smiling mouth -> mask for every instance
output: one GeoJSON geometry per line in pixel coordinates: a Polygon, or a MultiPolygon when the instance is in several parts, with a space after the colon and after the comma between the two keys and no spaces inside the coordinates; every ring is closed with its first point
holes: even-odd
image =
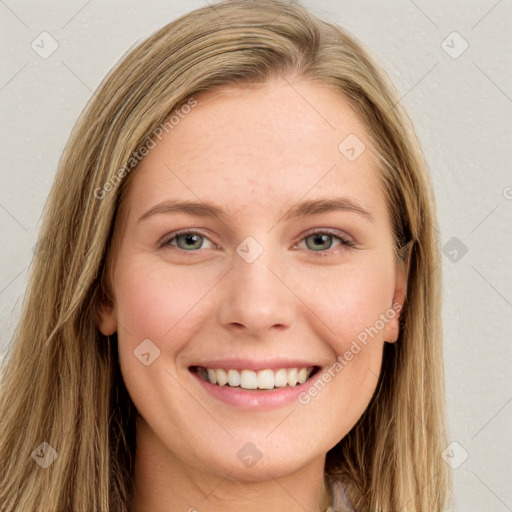
{"type": "Polygon", "coordinates": [[[245,369],[241,370],[214,368],[216,369],[194,366],[189,370],[196,373],[205,381],[221,387],[224,386],[249,390],[269,390],[287,387],[295,387],[304,383],[314,375],[319,370],[318,366],[305,367],[299,368],[283,368],[275,370],[267,369],[256,371],[245,369]]]}

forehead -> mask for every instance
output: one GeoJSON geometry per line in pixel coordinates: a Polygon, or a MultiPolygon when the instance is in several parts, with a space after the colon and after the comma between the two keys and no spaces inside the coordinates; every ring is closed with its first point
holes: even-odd
{"type": "Polygon", "coordinates": [[[134,206],[136,211],[169,199],[207,200],[241,216],[282,211],[282,205],[291,205],[301,199],[340,195],[351,198],[370,209],[378,216],[386,215],[383,195],[375,167],[374,147],[361,120],[341,93],[326,85],[315,82],[281,80],[257,87],[225,87],[198,99],[198,104],[158,141],[141,163],[132,182],[128,196],[131,211],[134,206]]]}

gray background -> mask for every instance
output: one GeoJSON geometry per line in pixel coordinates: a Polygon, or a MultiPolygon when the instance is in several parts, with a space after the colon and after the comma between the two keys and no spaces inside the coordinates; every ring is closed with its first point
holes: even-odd
{"type": "MultiPolygon", "coordinates": [[[[510,0],[449,1],[367,1],[303,0],[313,13],[347,28],[373,52],[397,86],[419,134],[432,173],[438,205],[443,246],[445,362],[451,445],[442,455],[454,469],[456,489],[455,511],[512,511],[512,436],[510,427],[512,418],[512,273],[510,265],[512,244],[512,174],[510,164],[512,97],[512,4],[510,0]]],[[[7,349],[18,318],[41,213],[65,142],[78,115],[108,70],[137,42],[184,12],[206,5],[206,0],[144,1],[30,1],[0,0],[1,57],[0,84],[1,127],[0,208],[0,324],[1,328],[0,353],[7,349]],[[41,32],[48,32],[59,46],[47,59],[39,55],[50,50],[52,41],[41,32]]]]}

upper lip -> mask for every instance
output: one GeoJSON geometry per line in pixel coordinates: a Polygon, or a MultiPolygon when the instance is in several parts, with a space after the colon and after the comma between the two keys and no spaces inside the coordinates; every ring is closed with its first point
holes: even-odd
{"type": "Polygon", "coordinates": [[[245,359],[219,359],[199,362],[188,367],[200,367],[214,369],[227,369],[242,370],[246,369],[256,371],[267,369],[274,370],[285,368],[307,368],[314,367],[319,365],[309,361],[294,359],[282,359],[278,360],[274,359],[263,360],[245,359]]]}

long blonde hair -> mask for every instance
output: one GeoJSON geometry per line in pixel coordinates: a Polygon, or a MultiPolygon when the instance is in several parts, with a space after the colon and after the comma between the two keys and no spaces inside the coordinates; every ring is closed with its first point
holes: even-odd
{"type": "Polygon", "coordinates": [[[0,508],[2,512],[71,511],[127,512],[133,485],[132,474],[135,446],[135,409],[123,383],[117,360],[117,337],[106,338],[97,329],[97,307],[109,294],[107,264],[112,255],[111,241],[115,219],[136,167],[136,152],[155,138],[155,131],[191,99],[228,84],[263,85],[279,75],[313,80],[334,86],[358,112],[377,148],[379,173],[393,222],[396,247],[410,246],[407,300],[400,319],[400,335],[396,344],[386,343],[379,383],[369,406],[354,428],[327,454],[326,473],[330,479],[342,479],[358,511],[444,511],[451,497],[451,476],[440,455],[447,443],[442,349],[440,252],[432,186],[415,134],[392,86],[358,43],[341,28],[316,19],[301,6],[278,0],[227,0],[192,12],[160,29],[130,53],[108,75],[80,117],[65,148],[45,210],[38,251],[33,261],[22,316],[3,368],[0,401],[0,508]],[[31,456],[45,442],[57,451],[57,459],[44,470],[31,456]]]}

